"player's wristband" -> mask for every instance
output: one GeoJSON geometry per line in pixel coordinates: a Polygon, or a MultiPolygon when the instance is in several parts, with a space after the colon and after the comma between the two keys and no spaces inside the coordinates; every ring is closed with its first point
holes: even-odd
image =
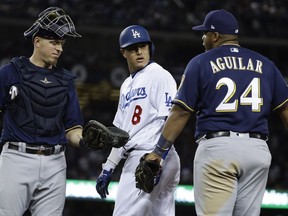
{"type": "Polygon", "coordinates": [[[166,139],[165,139],[163,135],[161,133],[161,135],[153,151],[153,153],[157,154],[157,155],[161,156],[161,158],[165,159],[166,156],[173,143],[166,139]]]}

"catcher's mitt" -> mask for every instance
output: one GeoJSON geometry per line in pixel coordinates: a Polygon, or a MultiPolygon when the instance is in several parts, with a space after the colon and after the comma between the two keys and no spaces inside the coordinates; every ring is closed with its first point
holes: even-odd
{"type": "Polygon", "coordinates": [[[83,137],[80,142],[80,146],[91,150],[95,150],[102,149],[107,146],[111,146],[117,148],[119,148],[123,146],[128,142],[129,138],[129,134],[125,131],[119,128],[115,127],[107,127],[95,120],[90,120],[85,126],[83,129],[82,136],[83,137]]]}
{"type": "Polygon", "coordinates": [[[140,162],[135,171],[136,188],[138,188],[142,190],[147,193],[151,193],[155,185],[157,185],[159,181],[162,171],[162,166],[158,163],[155,161],[146,161],[145,159],[148,154],[149,153],[145,153],[140,159],[140,162]]]}

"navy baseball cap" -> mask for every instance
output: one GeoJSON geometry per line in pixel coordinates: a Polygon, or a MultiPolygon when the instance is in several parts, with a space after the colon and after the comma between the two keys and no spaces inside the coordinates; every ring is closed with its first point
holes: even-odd
{"type": "Polygon", "coordinates": [[[217,32],[221,34],[229,34],[238,35],[239,29],[238,23],[235,17],[229,12],[223,9],[219,10],[214,10],[209,12],[206,16],[203,24],[192,28],[193,30],[200,31],[217,32]]]}
{"type": "Polygon", "coordinates": [[[37,36],[47,39],[56,40],[64,40],[68,37],[65,35],[64,35],[61,37],[54,32],[50,30],[46,30],[41,28],[39,28],[38,32],[33,35],[33,39],[34,38],[37,36]]]}

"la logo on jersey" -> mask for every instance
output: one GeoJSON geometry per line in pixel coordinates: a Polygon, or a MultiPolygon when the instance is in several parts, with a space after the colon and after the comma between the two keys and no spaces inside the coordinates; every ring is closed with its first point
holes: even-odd
{"type": "Polygon", "coordinates": [[[166,107],[172,107],[172,97],[170,96],[169,95],[166,91],[165,96],[165,101],[166,107]]]}
{"type": "Polygon", "coordinates": [[[135,38],[140,38],[141,37],[140,32],[137,31],[133,29],[131,30],[132,32],[132,36],[135,38]]]}

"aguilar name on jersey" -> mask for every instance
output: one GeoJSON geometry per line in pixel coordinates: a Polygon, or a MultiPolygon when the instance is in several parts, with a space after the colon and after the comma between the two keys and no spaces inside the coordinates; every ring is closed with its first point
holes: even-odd
{"type": "Polygon", "coordinates": [[[195,133],[196,137],[211,131],[227,130],[241,132],[259,132],[268,134],[268,128],[266,118],[269,114],[271,108],[275,109],[283,104],[287,98],[287,86],[275,64],[265,57],[255,52],[248,49],[233,45],[224,45],[201,54],[190,60],[185,70],[179,90],[173,102],[178,104],[190,111],[195,111],[197,116],[198,126],[195,133]],[[282,94],[276,93],[280,91],[282,94]],[[246,116],[244,120],[242,116],[246,116]],[[204,107],[208,108],[202,109],[204,107]]]}
{"type": "Polygon", "coordinates": [[[165,120],[168,115],[172,105],[172,100],[175,96],[177,88],[176,83],[171,74],[160,66],[159,64],[152,62],[146,66],[146,67],[134,74],[129,76],[122,85],[120,91],[120,99],[118,109],[113,122],[114,125],[129,132],[130,136],[130,141],[124,146],[127,149],[134,147],[138,149],[152,150],[154,146],[157,142],[165,120]],[[137,132],[141,131],[141,133],[137,132]]]}

